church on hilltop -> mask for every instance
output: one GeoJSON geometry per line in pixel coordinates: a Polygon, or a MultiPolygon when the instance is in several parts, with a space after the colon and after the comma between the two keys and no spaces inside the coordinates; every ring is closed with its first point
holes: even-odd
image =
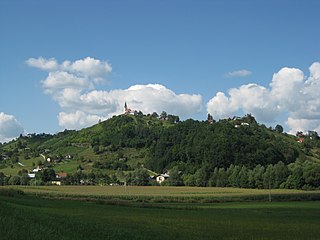
{"type": "Polygon", "coordinates": [[[124,109],[124,113],[125,115],[134,114],[134,111],[133,111],[129,108],[128,107],[126,102],[125,101],[124,109]]]}
{"type": "Polygon", "coordinates": [[[126,101],[124,107],[124,111],[123,115],[130,115],[139,116],[143,116],[143,113],[141,111],[133,110],[129,108],[128,107],[126,101]]]}

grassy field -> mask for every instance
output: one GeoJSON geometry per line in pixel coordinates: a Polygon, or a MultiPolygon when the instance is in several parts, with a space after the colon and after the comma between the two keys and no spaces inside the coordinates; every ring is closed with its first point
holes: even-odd
{"type": "MultiPolygon", "coordinates": [[[[224,196],[222,197],[230,196],[253,195],[268,195],[270,190],[262,189],[227,188],[209,187],[192,187],[158,186],[86,186],[73,186],[67,185],[69,186],[6,186],[2,188],[13,188],[20,189],[27,192],[50,193],[54,193],[74,195],[97,195],[101,196],[110,195],[124,195],[157,196],[224,196]]],[[[314,191],[307,191],[291,189],[272,189],[271,192],[273,194],[289,194],[316,193],[320,194],[320,190],[314,191]]]]}
{"type": "Polygon", "coordinates": [[[192,208],[182,208],[185,204],[170,205],[162,204],[155,206],[150,205],[146,207],[112,205],[94,202],[41,198],[34,195],[19,195],[9,196],[0,192],[0,235],[2,240],[29,239],[66,239],[70,240],[97,239],[209,239],[320,239],[320,201],[298,202],[246,202],[214,203],[206,204],[194,203],[192,208]]]}

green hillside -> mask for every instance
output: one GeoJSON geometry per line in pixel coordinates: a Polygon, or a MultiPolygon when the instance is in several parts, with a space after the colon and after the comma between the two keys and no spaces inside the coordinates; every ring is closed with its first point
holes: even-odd
{"type": "MultiPolygon", "coordinates": [[[[198,121],[190,119],[180,122],[178,116],[168,115],[160,117],[156,114],[148,115],[139,114],[135,115],[119,115],[90,127],[79,131],[67,130],[54,135],[46,134],[30,134],[0,146],[0,171],[6,175],[21,175],[38,166],[52,169],[56,172],[67,172],[70,176],[78,174],[77,179],[84,178],[88,179],[88,175],[93,174],[85,183],[91,184],[127,181],[132,184],[143,185],[145,181],[134,181],[135,178],[146,178],[150,175],[154,175],[169,171],[171,176],[168,184],[174,185],[209,186],[265,187],[267,176],[276,179],[275,173],[277,168],[281,173],[273,187],[280,187],[281,183],[286,182],[282,187],[292,188],[313,187],[319,187],[317,170],[320,162],[320,141],[318,135],[314,132],[298,137],[303,139],[302,143],[297,143],[297,137],[281,132],[281,128],[271,129],[257,123],[255,119],[250,115],[240,118],[227,119],[216,122],[212,121],[198,121]],[[295,178],[305,178],[301,183],[295,178]],[[240,184],[241,175],[244,181],[240,184]],[[287,182],[291,174],[291,182],[287,182]]],[[[76,180],[71,179],[69,184],[76,184],[76,180]]]]}

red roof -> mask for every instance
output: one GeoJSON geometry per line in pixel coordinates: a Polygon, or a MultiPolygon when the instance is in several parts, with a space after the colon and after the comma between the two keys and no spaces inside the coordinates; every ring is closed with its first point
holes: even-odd
{"type": "Polygon", "coordinates": [[[59,178],[66,178],[67,177],[67,173],[63,172],[59,172],[61,173],[56,173],[56,176],[59,178]]]}

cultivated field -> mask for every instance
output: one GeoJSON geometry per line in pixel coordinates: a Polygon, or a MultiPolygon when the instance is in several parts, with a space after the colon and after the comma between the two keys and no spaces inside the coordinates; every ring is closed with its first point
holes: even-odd
{"type": "MultiPolygon", "coordinates": [[[[150,186],[66,186],[7,186],[1,188],[9,188],[18,189],[30,194],[43,195],[53,197],[84,198],[109,199],[116,199],[141,201],[146,202],[150,201],[153,202],[214,202],[237,201],[268,201],[270,191],[265,189],[253,189],[231,188],[188,187],[150,186]]],[[[271,189],[271,198],[278,201],[289,200],[320,200],[320,190],[316,191],[290,190],[286,189],[271,189]]]]}
{"type": "MultiPolygon", "coordinates": [[[[269,189],[254,189],[232,188],[204,187],[185,187],[155,186],[81,186],[7,186],[1,188],[9,188],[20,189],[28,193],[47,193],[69,195],[82,195],[87,196],[91,195],[102,196],[127,196],[131,195],[136,196],[204,196],[219,196],[224,197],[228,196],[259,195],[269,195],[269,189]]],[[[314,191],[308,191],[289,189],[272,189],[270,194],[313,194],[317,193],[320,194],[320,190],[314,191]]]]}

